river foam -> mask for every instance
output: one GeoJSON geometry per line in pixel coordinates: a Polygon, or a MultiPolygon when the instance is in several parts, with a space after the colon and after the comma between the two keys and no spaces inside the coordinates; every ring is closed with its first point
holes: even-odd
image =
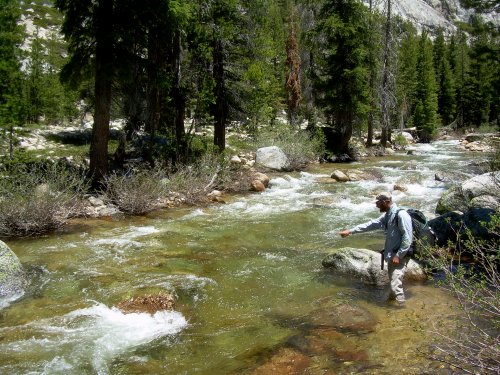
{"type": "Polygon", "coordinates": [[[26,356],[31,359],[35,353],[29,354],[34,350],[38,353],[58,353],[58,355],[36,366],[30,368],[39,367],[41,371],[33,372],[39,374],[51,374],[64,372],[77,373],[80,366],[91,358],[94,372],[98,374],[110,374],[109,366],[112,360],[140,346],[178,333],[187,327],[188,323],[182,314],[176,311],[158,311],[153,315],[146,313],[134,313],[126,314],[114,307],[109,307],[101,303],[95,303],[93,306],[73,311],[63,316],[38,321],[34,323],[28,323],[26,328],[33,332],[33,337],[28,339],[14,342],[7,345],[0,345],[2,351],[26,356]],[[40,334],[45,338],[37,339],[40,334]]]}

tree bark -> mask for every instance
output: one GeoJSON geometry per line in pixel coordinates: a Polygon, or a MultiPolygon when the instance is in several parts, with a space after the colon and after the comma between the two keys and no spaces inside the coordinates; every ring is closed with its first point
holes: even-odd
{"type": "Polygon", "coordinates": [[[96,17],[97,23],[96,34],[95,77],[95,106],[94,123],[92,131],[90,150],[90,170],[93,188],[100,188],[103,180],[108,171],[108,149],[111,95],[113,52],[112,26],[113,10],[113,0],[100,0],[98,5],[96,17]]]}
{"type": "Polygon", "coordinates": [[[175,126],[176,148],[178,158],[184,155],[186,147],[184,122],[186,101],[181,88],[181,61],[182,57],[181,34],[179,29],[174,33],[173,40],[173,57],[174,81],[173,98],[175,105],[175,120],[174,118],[175,126]]]}
{"type": "Polygon", "coordinates": [[[390,138],[390,118],[389,77],[390,61],[389,54],[391,31],[391,0],[387,0],[387,14],[385,28],[384,52],[382,84],[382,95],[381,99],[382,111],[382,132],[380,144],[386,148],[387,143],[390,138]]]}
{"type": "MultiPolygon", "coordinates": [[[[371,147],[373,143],[374,127],[374,114],[376,106],[375,105],[375,97],[374,99],[375,91],[375,69],[372,65],[370,73],[370,84],[369,82],[371,100],[370,101],[370,108],[368,116],[368,122],[367,137],[366,146],[371,147]]],[[[373,0],[369,0],[370,22],[370,32],[374,32],[373,27],[374,22],[373,21],[373,0]]]]}
{"type": "Polygon", "coordinates": [[[227,107],[225,95],[224,68],[224,53],[221,39],[215,38],[213,52],[213,74],[216,85],[215,88],[214,124],[214,145],[218,147],[221,152],[225,149],[225,135],[227,115],[227,107]]]}

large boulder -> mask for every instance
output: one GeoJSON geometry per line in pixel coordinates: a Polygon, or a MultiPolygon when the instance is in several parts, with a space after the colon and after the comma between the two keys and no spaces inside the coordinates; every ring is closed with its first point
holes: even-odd
{"type": "Polygon", "coordinates": [[[467,211],[468,207],[468,198],[464,195],[460,186],[456,186],[444,192],[438,201],[435,212],[440,215],[455,211],[462,212],[467,211]]]}
{"type": "MultiPolygon", "coordinates": [[[[381,270],[381,257],[380,253],[369,249],[341,248],[326,257],[322,262],[323,266],[332,269],[341,274],[354,276],[364,282],[373,285],[384,285],[388,283],[387,264],[385,264],[384,270],[381,270]]],[[[417,262],[410,258],[405,276],[405,280],[412,281],[424,281],[426,276],[423,270],[417,262]]]]}
{"type": "Polygon", "coordinates": [[[333,179],[336,181],[341,182],[346,182],[350,180],[348,176],[343,172],[339,170],[336,170],[332,172],[331,177],[333,179]]]}
{"type": "Polygon", "coordinates": [[[18,294],[22,294],[26,285],[26,279],[24,270],[19,259],[15,254],[4,242],[0,241],[0,298],[9,298],[18,294]]]}
{"type": "Polygon", "coordinates": [[[275,146],[266,147],[260,148],[256,151],[256,164],[260,165],[267,168],[275,170],[288,170],[290,167],[290,163],[286,155],[279,147],[275,146]]]}
{"type": "Polygon", "coordinates": [[[467,180],[460,185],[453,188],[444,193],[439,200],[436,209],[436,213],[441,214],[453,211],[465,212],[472,208],[484,208],[496,210],[500,210],[500,172],[491,172],[480,175],[467,180]]]}
{"type": "Polygon", "coordinates": [[[473,208],[463,214],[459,212],[448,212],[429,221],[429,225],[432,229],[435,235],[436,241],[436,245],[441,246],[446,246],[450,240],[454,244],[460,239],[466,239],[464,235],[467,228],[473,237],[479,239],[488,239],[489,237],[488,231],[483,223],[490,223],[492,215],[496,212],[494,210],[485,208],[473,208]]]}
{"type": "Polygon", "coordinates": [[[457,233],[461,224],[462,212],[451,211],[439,216],[429,221],[429,225],[434,233],[437,246],[446,246],[449,241],[455,243],[457,239],[457,233]]]}
{"type": "Polygon", "coordinates": [[[475,198],[481,196],[490,195],[494,195],[496,191],[500,195],[500,172],[496,172],[492,173],[486,173],[472,178],[464,182],[461,187],[464,195],[470,199],[475,198]]]}

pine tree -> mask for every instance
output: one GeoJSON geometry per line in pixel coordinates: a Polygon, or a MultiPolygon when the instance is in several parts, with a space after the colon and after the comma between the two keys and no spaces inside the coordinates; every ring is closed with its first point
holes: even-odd
{"type": "Polygon", "coordinates": [[[56,5],[64,14],[64,18],[62,30],[69,44],[68,48],[71,58],[63,70],[63,76],[74,81],[78,81],[89,75],[88,66],[93,67],[95,104],[94,123],[92,131],[90,150],[90,172],[93,188],[99,188],[108,170],[108,147],[112,84],[115,73],[115,51],[117,34],[114,30],[115,0],[100,0],[95,2],[90,0],[56,0],[56,5]]]}
{"type": "Polygon", "coordinates": [[[374,7],[373,0],[369,0],[369,30],[368,34],[369,38],[368,44],[372,47],[368,51],[368,59],[367,57],[370,77],[369,84],[370,108],[368,113],[367,130],[367,137],[366,146],[371,147],[373,143],[374,130],[376,125],[376,121],[378,117],[378,94],[377,89],[379,81],[380,48],[377,46],[381,46],[380,24],[377,13],[375,12],[374,7]]]}
{"type": "Polygon", "coordinates": [[[38,31],[37,31],[34,38],[31,43],[26,66],[27,72],[25,87],[26,93],[27,115],[28,122],[37,123],[44,114],[44,99],[47,97],[44,91],[46,90],[47,86],[45,85],[44,78],[45,73],[44,70],[45,60],[44,58],[45,52],[42,39],[38,37],[38,31]]]}
{"type": "Polygon", "coordinates": [[[435,77],[433,62],[432,43],[428,37],[427,32],[423,30],[419,43],[419,53],[417,63],[417,79],[416,96],[422,106],[422,115],[413,115],[413,123],[416,127],[421,142],[430,142],[433,138],[436,132],[438,119],[437,112],[438,107],[437,98],[437,87],[435,77]]]}
{"type": "Polygon", "coordinates": [[[438,113],[444,126],[453,122],[455,115],[455,86],[449,60],[449,56],[442,28],[439,29],[434,44],[434,66],[436,75],[438,98],[438,113]]]}
{"type": "Polygon", "coordinates": [[[237,99],[233,96],[241,92],[236,86],[238,80],[236,77],[236,61],[237,51],[244,54],[238,46],[243,44],[245,29],[242,18],[243,9],[238,0],[214,0],[211,6],[210,19],[212,30],[211,42],[212,54],[212,76],[215,83],[214,92],[214,97],[215,101],[212,107],[212,112],[214,120],[214,145],[222,152],[225,148],[225,144],[226,127],[230,117],[229,113],[231,102],[235,107],[237,99]]]}
{"type": "Polygon", "coordinates": [[[398,58],[398,68],[396,76],[396,87],[397,109],[400,124],[400,128],[403,129],[405,125],[411,118],[415,106],[417,87],[417,71],[418,49],[418,43],[416,30],[412,24],[405,23],[401,26],[403,34],[400,43],[398,58]]]}
{"type": "Polygon", "coordinates": [[[478,17],[473,20],[473,32],[472,43],[469,55],[470,59],[470,67],[467,73],[464,84],[463,103],[463,116],[464,126],[477,127],[490,124],[491,107],[495,98],[498,103],[498,96],[494,98],[495,91],[494,86],[495,75],[499,72],[498,51],[498,42],[495,43],[495,37],[496,31],[491,31],[489,25],[486,24],[478,17]]]}
{"type": "Polygon", "coordinates": [[[20,69],[19,59],[20,51],[19,46],[22,41],[23,35],[21,27],[17,26],[17,21],[20,16],[17,0],[0,0],[0,132],[0,137],[9,138],[9,153],[12,157],[13,148],[14,126],[21,125],[24,120],[25,104],[22,91],[22,77],[20,69]]]}
{"type": "MultiPolygon", "coordinates": [[[[285,55],[286,29],[283,12],[277,0],[257,0],[247,4],[245,18],[244,29],[237,32],[246,35],[248,41],[244,43],[239,42],[240,60],[244,68],[241,73],[242,82],[236,82],[236,88],[241,99],[237,104],[240,108],[241,114],[249,120],[244,122],[252,132],[256,130],[258,125],[274,122],[279,112],[285,108],[283,77],[285,73],[285,55]]],[[[237,73],[236,65],[232,70],[237,73]]]]}
{"type": "Polygon", "coordinates": [[[465,85],[468,72],[470,68],[469,47],[467,44],[467,36],[463,30],[459,29],[451,38],[449,51],[450,59],[449,57],[453,78],[455,85],[456,109],[456,120],[458,128],[462,128],[465,126],[464,121],[464,107],[465,103],[464,101],[466,90],[465,85]]]}
{"type": "Polygon", "coordinates": [[[287,94],[287,104],[289,121],[290,125],[294,125],[297,110],[302,100],[301,89],[301,64],[300,53],[298,45],[298,34],[297,9],[293,6],[290,12],[290,16],[288,28],[288,37],[286,43],[286,49],[287,55],[286,64],[287,70],[285,87],[287,94]]]}
{"type": "Polygon", "coordinates": [[[316,89],[318,93],[317,103],[323,107],[327,123],[333,128],[333,132],[327,136],[327,142],[331,150],[338,154],[349,154],[349,141],[353,133],[354,126],[363,122],[369,109],[369,72],[367,68],[368,44],[368,22],[367,9],[360,2],[353,0],[344,0],[340,1],[326,1],[322,8],[316,30],[317,40],[322,41],[317,45],[316,64],[313,71],[316,89]]]}

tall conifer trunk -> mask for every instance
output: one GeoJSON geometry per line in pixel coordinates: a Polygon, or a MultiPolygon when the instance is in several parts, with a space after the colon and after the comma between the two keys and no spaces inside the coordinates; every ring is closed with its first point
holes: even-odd
{"type": "Polygon", "coordinates": [[[100,0],[97,6],[97,12],[96,16],[97,26],[96,30],[95,81],[95,110],[90,149],[90,171],[92,178],[92,187],[98,188],[108,171],[108,147],[110,115],[111,95],[113,52],[112,21],[113,17],[113,0],[100,0]]]}
{"type": "MultiPolygon", "coordinates": [[[[374,127],[375,118],[374,113],[376,109],[375,94],[376,68],[372,66],[370,73],[370,80],[369,84],[370,92],[370,107],[368,115],[368,120],[367,137],[366,146],[371,147],[373,143],[374,127]]],[[[369,30],[372,34],[374,31],[373,0],[369,0],[370,20],[370,26],[369,30]]]]}
{"type": "Polygon", "coordinates": [[[177,30],[173,36],[172,50],[174,77],[173,100],[175,104],[175,129],[176,145],[177,157],[184,155],[186,146],[185,141],[185,130],[184,125],[186,101],[181,88],[181,60],[182,56],[181,35],[180,30],[177,30]]]}
{"type": "Polygon", "coordinates": [[[214,118],[214,145],[218,147],[221,152],[225,149],[225,131],[227,115],[227,106],[225,100],[224,68],[224,53],[221,39],[215,38],[213,48],[213,75],[215,82],[215,95],[214,118]]]}
{"type": "Polygon", "coordinates": [[[385,27],[384,46],[382,85],[382,94],[381,98],[382,114],[382,129],[381,140],[380,142],[382,146],[386,147],[387,143],[390,139],[390,105],[389,80],[390,60],[389,55],[391,31],[391,0],[387,0],[387,14],[385,27]]]}

